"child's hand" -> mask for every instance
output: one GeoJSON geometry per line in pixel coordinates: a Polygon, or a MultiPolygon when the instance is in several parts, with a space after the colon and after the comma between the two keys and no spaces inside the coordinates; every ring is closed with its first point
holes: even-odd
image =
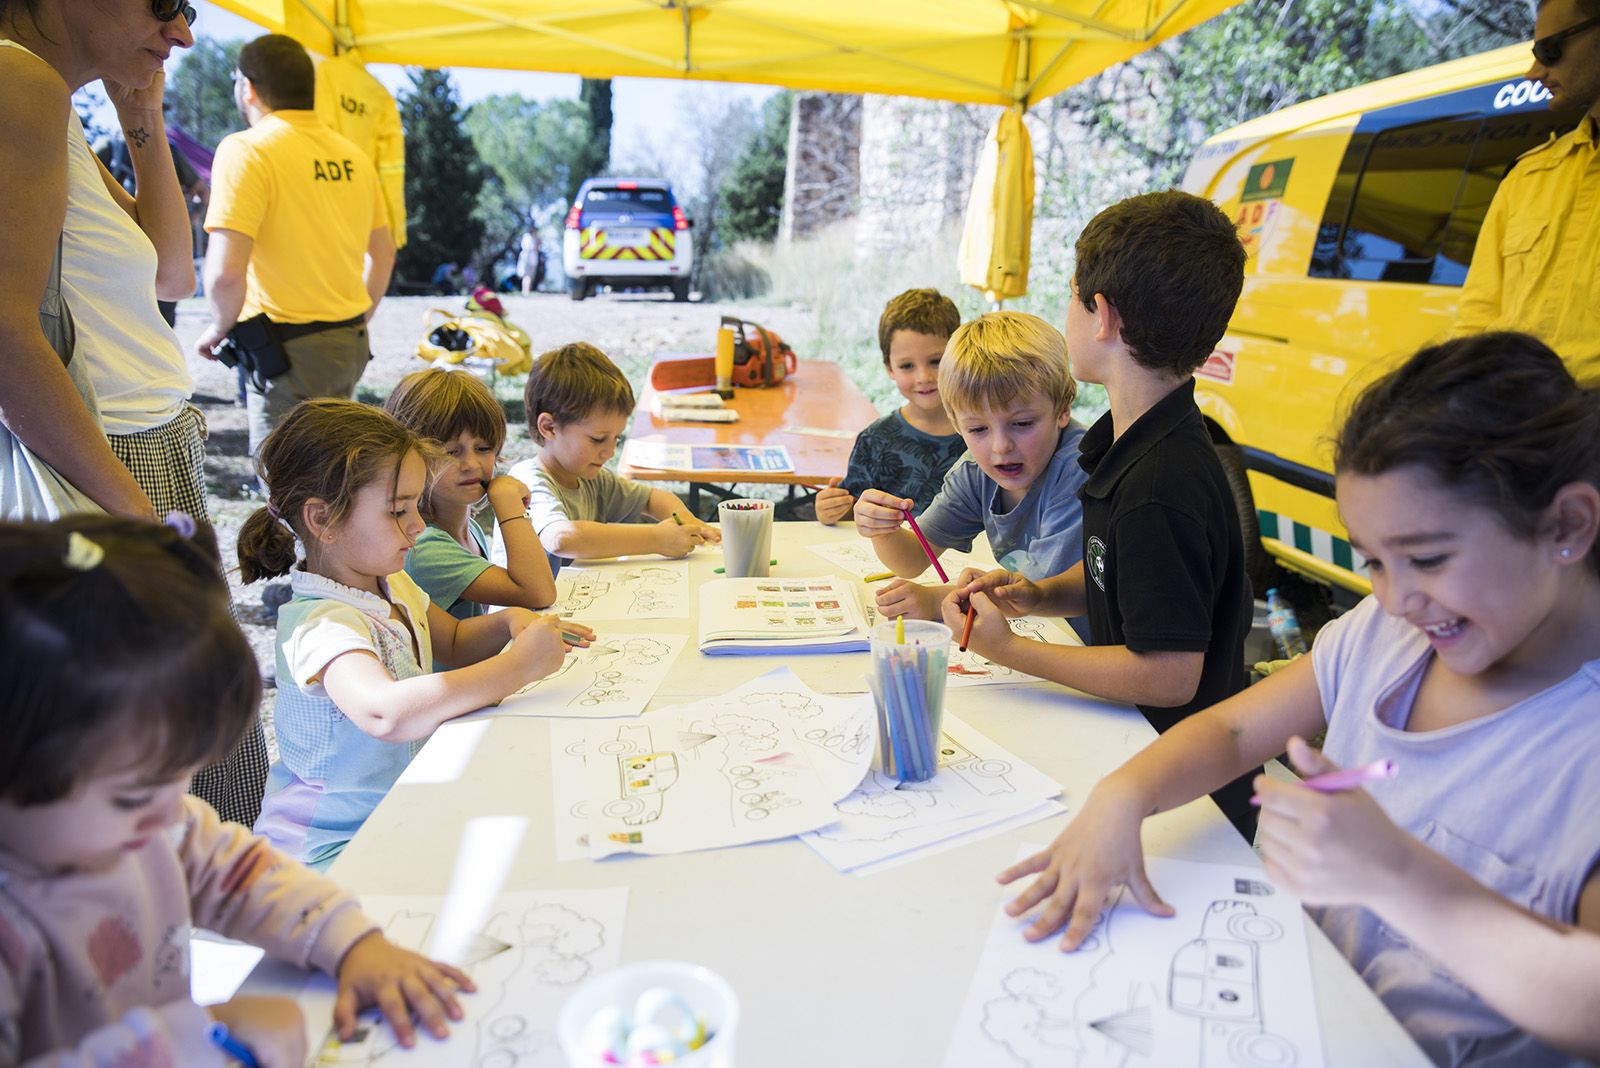
{"type": "Polygon", "coordinates": [[[569,648],[561,634],[562,625],[558,625],[558,617],[527,612],[528,620],[514,622],[511,642],[501,655],[511,655],[517,667],[518,685],[543,677],[559,668],[569,648]]]}
{"type": "Polygon", "coordinates": [[[707,540],[701,524],[698,520],[683,522],[681,518],[670,517],[656,524],[657,552],[666,557],[679,558],[689,555],[695,548],[707,540]]]}
{"type": "Polygon", "coordinates": [[[547,620],[562,632],[564,639],[568,637],[579,639],[575,642],[568,641],[568,644],[577,647],[588,647],[597,636],[595,631],[589,627],[571,620],[567,620],[554,613],[547,613],[534,617],[543,620],[547,620]]]}
{"type": "Polygon", "coordinates": [[[490,503],[497,517],[511,518],[515,516],[525,514],[531,497],[528,487],[521,481],[509,475],[499,475],[490,482],[487,488],[487,492],[490,503]]]}
{"type": "MultiPolygon", "coordinates": [[[[1360,788],[1324,794],[1299,784],[1284,783],[1262,775],[1253,781],[1261,807],[1258,840],[1269,875],[1310,905],[1373,905],[1387,882],[1404,877],[1408,851],[1419,844],[1394,824],[1368,792],[1360,788]]],[[[1302,739],[1295,736],[1288,741],[1288,754],[1295,769],[1307,777],[1339,769],[1302,739]]]]}
{"type": "Polygon", "coordinates": [[[854,496],[842,488],[835,486],[830,486],[817,491],[814,500],[814,509],[817,520],[825,525],[833,525],[843,519],[855,502],[854,496]]]}
{"type": "MultiPolygon", "coordinates": [[[[451,965],[433,961],[392,943],[376,930],[357,941],[337,967],[338,991],[333,1020],[341,1039],[347,1039],[354,1033],[358,1011],[375,1004],[393,1029],[401,1045],[410,1049],[416,1040],[412,1014],[416,1015],[429,1033],[440,1040],[450,1033],[445,1019],[460,1020],[464,1014],[455,996],[458,991],[472,992],[476,988],[469,977],[451,965]]],[[[304,1054],[295,1065],[304,1064],[304,1054]]]]}
{"type": "Polygon", "coordinates": [[[1041,941],[1068,923],[1059,945],[1064,952],[1077,949],[1096,926],[1111,891],[1125,884],[1136,901],[1152,915],[1168,917],[1174,912],[1157,894],[1145,873],[1140,835],[1141,811],[1116,797],[1105,797],[1098,789],[1090,794],[1083,809],[1046,850],[1027,858],[1000,873],[997,881],[1004,885],[1034,873],[1040,876],[1005,908],[1008,915],[1019,918],[1041,902],[1046,904],[1024,934],[1027,941],[1041,941]]]}
{"type": "Polygon", "coordinates": [[[1031,580],[1024,575],[1003,570],[994,570],[979,574],[976,569],[964,569],[957,580],[952,595],[964,612],[967,600],[976,592],[985,592],[1005,615],[1012,618],[1029,615],[1042,599],[1043,591],[1031,580]]]}
{"type": "Polygon", "coordinates": [[[696,519],[691,521],[696,525],[706,543],[720,544],[722,540],[721,532],[719,526],[696,519]]]}
{"type": "Polygon", "coordinates": [[[939,620],[939,605],[944,591],[944,587],[928,587],[906,579],[897,579],[875,590],[876,604],[882,616],[890,618],[901,616],[916,619],[939,620]]]}
{"type": "Polygon", "coordinates": [[[855,502],[855,522],[857,530],[865,537],[872,538],[893,534],[905,521],[905,512],[916,505],[912,499],[896,497],[878,489],[866,489],[855,502]]]}
{"type": "Polygon", "coordinates": [[[297,1003],[291,999],[279,997],[241,996],[207,1008],[213,1020],[223,1024],[244,1045],[253,1052],[263,1068],[302,1068],[308,1058],[304,1017],[297,1003]]]}
{"type": "MultiPolygon", "coordinates": [[[[1003,665],[1007,664],[1006,647],[1014,642],[1022,640],[1011,630],[1005,616],[988,596],[980,592],[970,597],[969,604],[975,610],[974,621],[967,645],[968,649],[987,659],[1003,665]]],[[[953,592],[940,602],[944,624],[949,627],[958,644],[966,629],[966,614],[953,592]]]]}

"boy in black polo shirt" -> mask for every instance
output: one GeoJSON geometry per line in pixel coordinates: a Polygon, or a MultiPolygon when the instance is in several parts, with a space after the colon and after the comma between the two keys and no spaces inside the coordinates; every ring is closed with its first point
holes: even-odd
{"type": "MultiPolygon", "coordinates": [[[[964,574],[943,607],[946,622],[959,633],[967,600],[977,609],[970,646],[990,660],[1106,698],[1135,704],[1158,732],[1244,688],[1244,640],[1251,621],[1251,590],[1246,576],[1240,527],[1226,479],[1194,400],[1193,374],[1220,340],[1241,290],[1245,255],[1232,222],[1209,200],[1174,191],[1129,198],[1097,214],[1080,236],[1065,333],[1074,377],[1106,385],[1111,409],[1082,438],[1080,462],[1091,476],[1083,488],[1083,563],[1039,583],[1002,571],[964,574]],[[1092,644],[1085,648],[1043,644],[1014,635],[1002,617],[1028,614],[1077,615],[1088,612],[1092,644]]],[[[1246,840],[1253,839],[1256,813],[1248,803],[1252,771],[1212,795],[1246,840]]]]}

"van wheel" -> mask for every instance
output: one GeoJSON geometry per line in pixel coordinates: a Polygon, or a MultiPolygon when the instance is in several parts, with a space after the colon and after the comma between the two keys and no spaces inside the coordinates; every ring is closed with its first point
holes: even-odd
{"type": "Polygon", "coordinates": [[[688,302],[690,298],[690,280],[686,278],[672,280],[671,289],[674,301],[679,303],[688,302]]]}
{"type": "Polygon", "coordinates": [[[589,294],[589,286],[588,279],[572,279],[569,283],[569,294],[572,301],[583,301],[589,294]]]}
{"type": "Polygon", "coordinates": [[[1229,443],[1216,443],[1215,448],[1233,497],[1240,524],[1246,571],[1253,588],[1253,596],[1261,597],[1282,578],[1282,570],[1262,545],[1257,514],[1247,476],[1241,448],[1229,443]]]}

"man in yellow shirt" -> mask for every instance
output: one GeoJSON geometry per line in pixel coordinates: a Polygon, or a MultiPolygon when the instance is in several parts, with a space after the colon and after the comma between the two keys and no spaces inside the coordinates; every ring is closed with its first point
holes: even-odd
{"type": "Polygon", "coordinates": [[[234,95],[250,128],[221,141],[212,169],[212,194],[205,225],[210,237],[205,269],[206,296],[214,320],[195,346],[201,355],[214,359],[214,349],[227,337],[252,368],[247,399],[251,454],[256,454],[264,437],[298,401],[312,397],[351,397],[369,357],[366,323],[387,288],[395,251],[373,162],[355,144],[326,126],[315,114],[315,75],[305,48],[288,36],[268,35],[248,43],[240,52],[234,95]]]}
{"type": "Polygon", "coordinates": [[[396,248],[403,248],[406,243],[406,220],[404,186],[405,155],[402,125],[396,101],[384,85],[369,73],[357,51],[347,51],[341,55],[318,62],[316,66],[316,112],[326,125],[347,137],[365,152],[375,165],[386,206],[389,226],[396,248]]]}
{"type": "Polygon", "coordinates": [[[1567,359],[1578,377],[1592,383],[1600,378],[1600,187],[1600,0],[1542,0],[1536,15],[1535,61],[1528,75],[1549,90],[1551,108],[1585,113],[1575,129],[1524,155],[1499,187],[1480,233],[1462,295],[1455,332],[1461,334],[1493,329],[1512,329],[1534,333],[1567,359]]]}

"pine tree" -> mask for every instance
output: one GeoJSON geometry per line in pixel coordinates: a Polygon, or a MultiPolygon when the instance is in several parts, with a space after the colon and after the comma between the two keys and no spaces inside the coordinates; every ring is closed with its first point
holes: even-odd
{"type": "Polygon", "coordinates": [[[718,221],[721,238],[727,245],[739,240],[771,241],[776,237],[782,212],[792,95],[786,91],[774,95],[764,105],[761,125],[742,153],[720,192],[722,214],[718,221]]]}
{"type": "Polygon", "coordinates": [[[583,79],[580,90],[580,101],[588,111],[589,146],[580,173],[572,180],[567,198],[570,203],[583,179],[605,174],[610,164],[611,137],[613,121],[612,88],[610,79],[583,79]]]}
{"type": "Polygon", "coordinates": [[[405,137],[408,244],[398,253],[397,272],[405,282],[428,284],[438,264],[452,262],[464,266],[475,259],[483,234],[483,225],[473,214],[484,179],[484,169],[473,143],[464,130],[458,95],[447,72],[413,69],[408,72],[412,87],[397,96],[405,137]]]}
{"type": "Polygon", "coordinates": [[[171,105],[170,120],[204,145],[214,149],[223,137],[246,127],[233,94],[232,75],[236,68],[238,54],[245,42],[238,40],[221,41],[201,36],[190,50],[186,51],[166,83],[165,100],[171,105]]]}

